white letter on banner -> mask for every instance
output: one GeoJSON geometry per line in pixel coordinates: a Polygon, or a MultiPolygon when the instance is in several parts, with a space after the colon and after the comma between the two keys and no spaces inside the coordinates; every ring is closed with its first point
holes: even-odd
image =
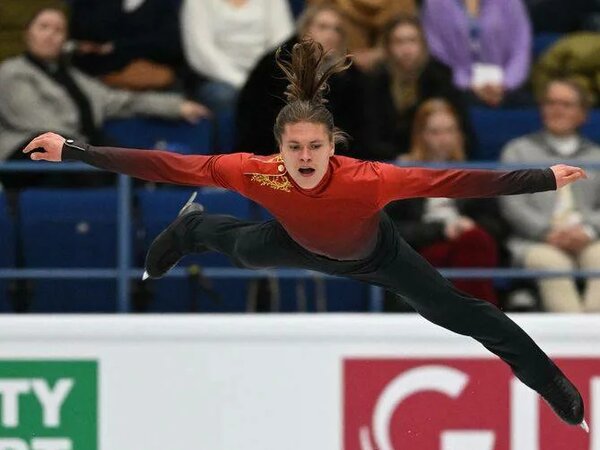
{"type": "Polygon", "coordinates": [[[540,425],[539,414],[539,395],[534,391],[517,379],[513,378],[510,385],[511,399],[510,403],[511,429],[510,433],[511,445],[511,450],[539,450],[539,429],[540,425]]]}
{"type": "Polygon", "coordinates": [[[64,378],[57,381],[52,391],[44,379],[35,379],[32,384],[33,390],[43,409],[43,418],[44,426],[56,428],[60,425],[60,412],[62,405],[72,388],[74,383],[73,379],[69,378],[64,378]]]}
{"type": "Polygon", "coordinates": [[[19,395],[29,392],[30,388],[30,384],[27,380],[11,379],[5,379],[0,382],[0,396],[2,396],[1,410],[2,414],[2,425],[5,427],[17,427],[19,423],[19,395]]]}
{"type": "Polygon", "coordinates": [[[458,397],[468,383],[468,376],[459,370],[449,367],[437,365],[431,365],[414,368],[394,378],[384,389],[376,403],[373,414],[373,433],[376,445],[364,447],[365,439],[368,435],[368,427],[363,427],[359,430],[363,449],[393,450],[390,435],[391,418],[396,408],[407,398],[416,393],[423,391],[433,391],[442,393],[453,398],[458,397]]]}
{"type": "Polygon", "coordinates": [[[32,450],[72,450],[72,443],[70,439],[60,438],[34,438],[32,441],[32,450]]]}
{"type": "Polygon", "coordinates": [[[23,441],[19,439],[0,439],[0,450],[28,450],[28,448],[27,444],[23,441]]]}

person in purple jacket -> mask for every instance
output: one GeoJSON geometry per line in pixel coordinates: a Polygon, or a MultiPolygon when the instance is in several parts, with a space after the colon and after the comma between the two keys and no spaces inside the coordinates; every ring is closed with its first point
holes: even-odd
{"type": "Polygon", "coordinates": [[[477,100],[488,106],[494,107],[508,103],[523,103],[525,97],[520,89],[526,80],[530,69],[532,34],[530,20],[522,0],[424,0],[422,17],[428,43],[432,55],[453,69],[453,79],[456,86],[463,90],[472,92],[477,100]]]}

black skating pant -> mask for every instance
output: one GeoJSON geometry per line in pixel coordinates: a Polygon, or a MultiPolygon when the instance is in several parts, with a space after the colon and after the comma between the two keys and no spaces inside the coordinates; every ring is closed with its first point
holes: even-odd
{"type": "Polygon", "coordinates": [[[459,334],[472,337],[507,363],[522,382],[536,391],[550,381],[557,372],[557,368],[549,358],[521,328],[495,306],[485,301],[477,299],[458,290],[405,242],[399,235],[393,223],[386,215],[382,213],[377,245],[371,256],[362,260],[344,261],[334,260],[308,251],[295,242],[277,221],[273,220],[261,223],[242,221],[230,216],[191,213],[182,223],[178,234],[186,251],[191,252],[208,249],[228,255],[236,265],[253,269],[279,267],[307,269],[333,275],[346,277],[382,287],[399,295],[421,315],[435,324],[459,334]]]}

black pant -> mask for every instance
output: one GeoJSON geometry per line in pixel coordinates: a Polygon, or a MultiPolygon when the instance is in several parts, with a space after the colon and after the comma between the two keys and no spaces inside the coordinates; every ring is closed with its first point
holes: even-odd
{"type": "Polygon", "coordinates": [[[251,268],[287,267],[313,270],[333,275],[343,276],[385,288],[400,296],[427,320],[456,333],[472,337],[506,362],[523,383],[535,390],[539,390],[556,374],[557,368],[549,358],[522,329],[495,306],[485,301],[477,299],[459,291],[404,241],[387,215],[382,214],[377,245],[371,256],[363,260],[345,261],[334,260],[308,251],[295,242],[276,220],[261,223],[242,221],[230,216],[192,213],[182,222],[181,246],[190,252],[208,249],[224,253],[230,257],[237,266],[251,268]]]}

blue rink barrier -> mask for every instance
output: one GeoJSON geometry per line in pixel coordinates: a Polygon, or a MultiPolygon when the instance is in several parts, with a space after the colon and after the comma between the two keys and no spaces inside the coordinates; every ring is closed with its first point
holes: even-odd
{"type": "MultiPolygon", "coordinates": [[[[118,222],[117,257],[117,264],[114,269],[38,268],[0,269],[0,279],[114,279],[117,283],[117,310],[122,313],[130,312],[130,291],[129,280],[142,277],[143,269],[132,267],[131,242],[132,217],[131,210],[132,185],[130,176],[119,175],[117,181],[118,204],[117,209],[118,222]]],[[[447,278],[483,278],[506,279],[541,278],[568,276],[581,278],[600,277],[600,271],[572,270],[574,271],[532,270],[513,268],[471,269],[442,269],[438,270],[447,278]]],[[[204,268],[201,273],[208,278],[260,278],[266,276],[275,276],[282,279],[314,279],[315,271],[289,269],[251,270],[226,267],[228,268],[204,268]]],[[[79,172],[96,171],[97,169],[81,163],[69,163],[59,164],[40,162],[10,162],[0,164],[0,172],[79,172]]],[[[444,168],[511,169],[547,167],[548,161],[535,163],[523,164],[503,164],[495,162],[431,163],[417,165],[421,167],[444,168]]],[[[369,291],[369,305],[372,312],[383,311],[383,289],[372,285],[369,291]]],[[[600,169],[600,162],[583,164],[579,161],[564,160],[559,163],[576,165],[590,169],[600,169]]],[[[189,277],[189,270],[184,268],[175,268],[166,276],[171,277],[189,277]]],[[[336,278],[325,275],[319,274],[324,278],[336,278]]],[[[403,166],[415,165],[403,163],[403,166]]]]}

